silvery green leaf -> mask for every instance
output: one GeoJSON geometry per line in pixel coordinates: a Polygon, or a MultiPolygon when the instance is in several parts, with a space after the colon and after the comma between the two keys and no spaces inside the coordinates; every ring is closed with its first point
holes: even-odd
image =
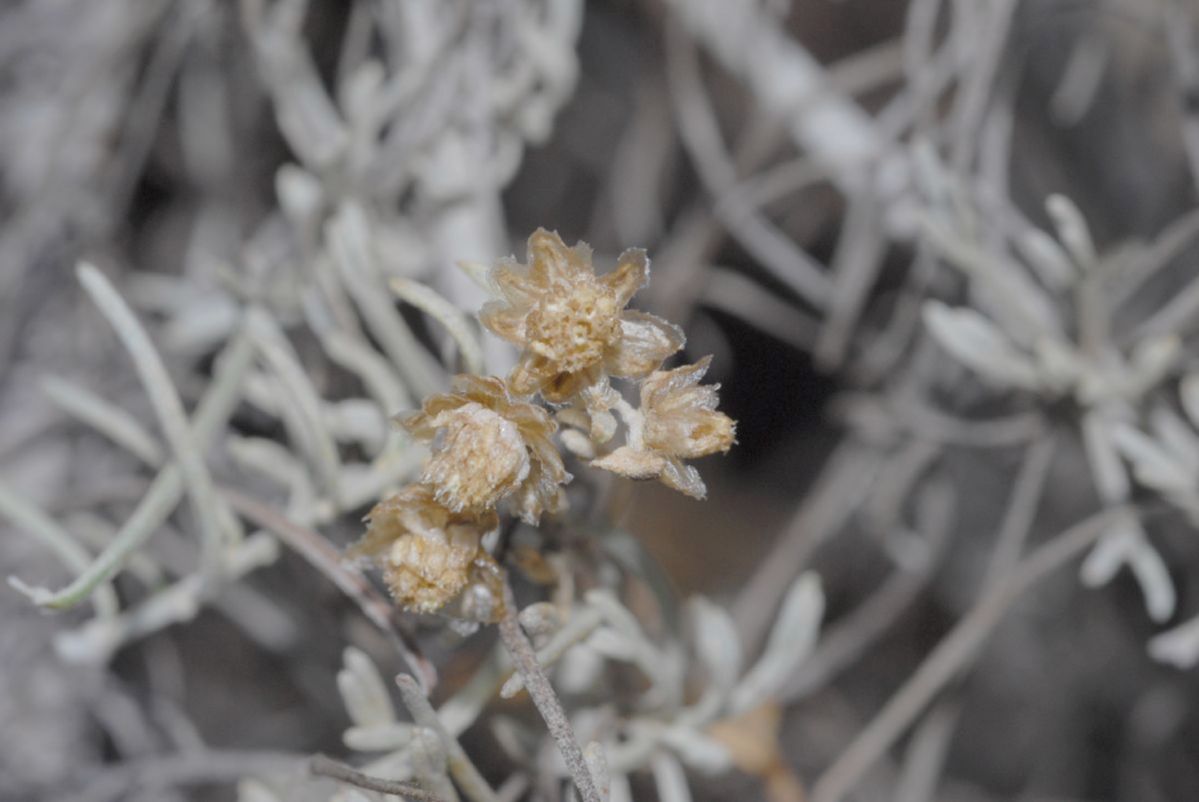
{"type": "Polygon", "coordinates": [[[583,756],[589,772],[599,792],[601,799],[606,799],[610,798],[611,778],[603,745],[596,741],[589,741],[583,749],[583,756]]]}
{"type": "Polygon", "coordinates": [[[723,693],[733,688],[741,669],[742,659],[742,648],[733,620],[725,609],[702,597],[694,597],[688,605],[694,630],[696,651],[704,666],[708,670],[711,683],[723,693]]]}
{"type": "Polygon", "coordinates": [[[698,730],[687,726],[670,726],[663,729],[660,734],[661,742],[669,747],[690,767],[708,774],[718,774],[728,770],[732,764],[731,757],[728,751],[720,742],[698,730]]]}
{"type": "Polygon", "coordinates": [[[931,334],[946,351],[960,362],[1000,386],[1035,390],[1039,387],[1036,369],[1025,356],[1014,348],[1003,333],[984,317],[970,309],[949,307],[937,301],[929,300],[923,307],[924,320],[931,334]]]}
{"type": "Polygon", "coordinates": [[[368,60],[357,67],[348,77],[341,88],[339,95],[339,102],[351,124],[356,126],[363,125],[371,127],[380,109],[379,92],[386,76],[383,66],[376,60],[368,60]]]}
{"type": "Polygon", "coordinates": [[[1006,262],[988,256],[982,261],[978,276],[971,288],[971,298],[980,309],[992,316],[1011,340],[1022,347],[1029,348],[1041,337],[1064,338],[1059,312],[1055,304],[1035,282],[1023,271],[1006,262]]]}
{"type": "Polygon", "coordinates": [[[237,789],[237,802],[284,802],[270,786],[259,780],[252,778],[247,778],[238,782],[237,789]]]}
{"type": "Polygon", "coordinates": [[[1199,616],[1195,616],[1178,626],[1154,636],[1148,643],[1148,652],[1155,659],[1184,670],[1194,668],[1199,662],[1199,616]]]}
{"type": "Polygon", "coordinates": [[[1014,242],[1020,254],[1047,287],[1054,290],[1061,291],[1068,289],[1077,279],[1077,271],[1070,258],[1057,241],[1040,229],[1033,227],[1029,227],[1016,236],[1014,242]]]}
{"type": "Polygon", "coordinates": [[[387,752],[402,748],[409,742],[412,736],[413,724],[406,722],[393,721],[365,726],[352,726],[343,733],[343,743],[350,749],[361,752],[387,752]]]}
{"type": "Polygon", "coordinates": [[[808,655],[816,642],[824,609],[824,598],[819,577],[815,573],[807,572],[799,577],[792,585],[784,599],[761,658],[745,676],[733,691],[729,707],[734,714],[751,710],[775,695],[779,689],[808,655]]]}
{"type": "Polygon", "coordinates": [[[298,165],[286,164],[275,173],[275,193],[285,214],[295,225],[308,226],[314,221],[324,201],[324,191],[320,182],[314,175],[298,165]]]}
{"type": "Polygon", "coordinates": [[[1193,490],[1196,484],[1196,477],[1165,448],[1159,443],[1134,427],[1125,423],[1118,423],[1111,429],[1111,439],[1118,452],[1132,464],[1135,477],[1143,484],[1164,493],[1178,492],[1185,493],[1193,490]]]}
{"type": "Polygon", "coordinates": [[[1176,606],[1176,592],[1168,568],[1159,553],[1146,539],[1142,539],[1135,543],[1127,558],[1128,564],[1140,586],[1144,597],[1147,611],[1154,621],[1160,623],[1166,621],[1172,616],[1176,606]]]}
{"type": "Polygon", "coordinates": [[[1180,463],[1185,466],[1187,471],[1194,475],[1199,475],[1199,436],[1170,408],[1158,405],[1149,413],[1149,423],[1158,442],[1180,463]]]}
{"type": "Polygon", "coordinates": [[[1141,523],[1131,514],[1117,520],[1084,561],[1081,571],[1081,579],[1086,586],[1095,587],[1107,583],[1123,565],[1128,565],[1141,588],[1149,615],[1155,621],[1164,621],[1172,615],[1176,602],[1176,594],[1169,572],[1159,554],[1148,541],[1141,523]]]}
{"type": "Polygon", "coordinates": [[[595,687],[604,669],[603,656],[596,650],[585,644],[581,644],[568,650],[560,660],[557,675],[557,683],[565,693],[581,693],[595,687]]]}
{"type": "Polygon", "coordinates": [[[1075,351],[1063,341],[1053,337],[1041,337],[1034,344],[1034,353],[1041,382],[1045,389],[1061,395],[1080,382],[1087,366],[1081,361],[1075,351]]]}
{"type": "Polygon", "coordinates": [[[652,760],[652,769],[659,802],[691,802],[692,797],[684,770],[677,760],[667,752],[658,752],[652,760]]]}
{"type": "Polygon", "coordinates": [[[1176,365],[1182,353],[1181,340],[1173,334],[1149,338],[1138,343],[1134,347],[1130,356],[1129,395],[1139,395],[1159,384],[1176,365]]]}
{"type": "Polygon", "coordinates": [[[390,288],[398,297],[419,309],[442,324],[457,346],[465,370],[470,373],[483,373],[483,354],[482,347],[466,315],[456,306],[424,284],[413,280],[401,277],[393,277],[389,283],[390,288]]]}
{"type": "Polygon", "coordinates": [[[373,802],[373,799],[358,789],[343,786],[330,798],[330,802],[373,802]]]}
{"type": "Polygon", "coordinates": [[[552,634],[558,630],[562,623],[560,614],[557,606],[549,602],[538,602],[528,605],[521,610],[518,617],[522,627],[530,637],[536,641],[552,634]]]}
{"type": "Polygon", "coordinates": [[[1084,448],[1095,484],[1101,500],[1108,504],[1124,502],[1129,497],[1131,489],[1127,473],[1111,440],[1110,432],[1111,422],[1107,413],[1101,410],[1094,409],[1087,412],[1082,419],[1082,431],[1084,448]]]}
{"type": "Polygon", "coordinates": [[[615,774],[610,777],[609,793],[608,802],[634,802],[630,785],[627,774],[615,774]]]}
{"type": "Polygon", "coordinates": [[[1184,412],[1186,413],[1188,419],[1194,427],[1199,428],[1199,373],[1188,373],[1180,382],[1180,396],[1184,412]]]}
{"type": "Polygon", "coordinates": [[[347,647],[343,654],[343,668],[338,672],[337,683],[347,711],[352,721],[360,727],[370,727],[395,723],[394,710],[388,690],[372,660],[362,651],[354,647],[347,647]]]}
{"type": "Polygon", "coordinates": [[[1067,196],[1055,194],[1048,197],[1045,206],[1056,227],[1059,239],[1079,267],[1085,270],[1094,267],[1097,262],[1096,250],[1086,220],[1076,205],[1067,196]]]}

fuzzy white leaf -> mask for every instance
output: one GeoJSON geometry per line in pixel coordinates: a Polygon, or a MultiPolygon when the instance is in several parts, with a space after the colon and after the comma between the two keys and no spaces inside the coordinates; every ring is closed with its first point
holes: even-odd
{"type": "Polygon", "coordinates": [[[262,781],[251,778],[240,780],[237,786],[237,802],[283,802],[275,791],[262,781]]]}
{"type": "Polygon", "coordinates": [[[370,657],[356,647],[348,647],[343,654],[343,669],[337,674],[337,683],[348,713],[355,724],[361,727],[371,727],[395,723],[394,710],[387,687],[370,657]]]}
{"type": "Polygon", "coordinates": [[[809,653],[815,645],[824,611],[824,598],[819,577],[809,572],[802,575],[793,583],[784,600],[761,658],[734,689],[730,702],[730,710],[735,714],[751,710],[775,695],[809,653]]]}
{"type": "Polygon", "coordinates": [[[604,749],[601,743],[591,740],[583,749],[583,756],[589,772],[596,786],[602,800],[606,800],[610,798],[611,779],[604,749]]]}
{"type": "Polygon", "coordinates": [[[742,662],[742,648],[733,620],[725,609],[700,596],[689,601],[689,610],[694,627],[696,648],[699,658],[709,673],[711,682],[720,692],[726,692],[732,688],[740,673],[742,662]]]}
{"type": "Polygon", "coordinates": [[[389,284],[391,290],[399,297],[441,323],[458,347],[464,369],[470,373],[483,373],[483,354],[481,345],[466,316],[462,311],[424,284],[403,277],[394,277],[389,284]]]}
{"type": "Polygon", "coordinates": [[[393,721],[365,726],[354,726],[344,731],[342,739],[347,748],[361,752],[389,752],[402,748],[411,740],[414,725],[410,723],[393,721]]]}
{"type": "Polygon", "coordinates": [[[1180,395],[1183,408],[1192,426],[1199,428],[1199,373],[1191,373],[1184,376],[1180,384],[1180,395]]]}
{"type": "Polygon", "coordinates": [[[1149,641],[1148,652],[1155,660],[1172,665],[1180,669],[1190,669],[1199,664],[1199,616],[1195,616],[1182,624],[1155,636],[1149,641]]]}
{"type": "Polygon", "coordinates": [[[1086,369],[1086,365],[1081,361],[1075,351],[1062,341],[1052,337],[1041,337],[1034,343],[1034,352],[1041,383],[1048,390],[1055,393],[1064,393],[1072,387],[1079,383],[1086,369]]]}
{"type": "Polygon", "coordinates": [[[1169,451],[1170,455],[1182,465],[1193,475],[1199,475],[1199,436],[1171,409],[1164,406],[1157,406],[1150,412],[1149,419],[1150,426],[1158,442],[1169,451]]]}
{"type": "Polygon", "coordinates": [[[1003,333],[986,318],[970,309],[949,307],[937,301],[927,301],[923,309],[924,320],[931,334],[949,354],[984,377],[1002,386],[1036,390],[1039,384],[1036,370],[1026,357],[1014,348],[1003,333]]]}
{"type": "Polygon", "coordinates": [[[1053,290],[1062,291],[1068,289],[1076,280],[1077,272],[1068,255],[1058,242],[1038,228],[1029,228],[1018,235],[1015,239],[1017,250],[1046,286],[1053,290]]]}
{"type": "Polygon", "coordinates": [[[313,222],[323,203],[324,191],[320,182],[315,176],[297,165],[287,164],[278,169],[275,178],[275,192],[285,215],[296,225],[307,226],[313,222]]]}
{"type": "Polygon", "coordinates": [[[732,765],[731,756],[726,748],[721,743],[696,729],[684,726],[671,726],[663,730],[660,735],[661,741],[668,746],[690,767],[708,774],[718,774],[729,769],[732,765]]]}
{"type": "Polygon", "coordinates": [[[1197,479],[1169,451],[1152,438],[1128,424],[1115,424],[1111,432],[1112,442],[1120,454],[1131,463],[1137,480],[1146,486],[1165,493],[1177,492],[1185,494],[1194,488],[1197,479]]]}
{"type": "Polygon", "coordinates": [[[1182,347],[1180,339],[1175,334],[1147,339],[1139,343],[1133,348],[1130,360],[1130,374],[1128,378],[1128,395],[1139,395],[1159,384],[1176,365],[1182,353],[1182,347]]]}
{"type": "Polygon", "coordinates": [[[653,757],[652,768],[658,799],[662,802],[691,802],[692,797],[685,773],[682,767],[674,757],[667,753],[661,752],[653,757]]]}
{"type": "Polygon", "coordinates": [[[1084,415],[1082,422],[1082,431],[1084,448],[1095,484],[1100,497],[1106,504],[1115,504],[1127,500],[1131,490],[1128,476],[1110,436],[1110,423],[1103,412],[1099,410],[1092,410],[1084,415]]]}
{"type": "Polygon", "coordinates": [[[1069,252],[1079,268],[1088,269],[1094,267],[1097,262],[1095,246],[1085,219],[1076,205],[1068,197],[1054,194],[1047,198],[1045,206],[1056,227],[1059,239],[1069,252]]]}
{"type": "Polygon", "coordinates": [[[1176,593],[1168,571],[1160,555],[1149,542],[1139,521],[1129,514],[1114,523],[1084,561],[1081,571],[1081,579],[1088,587],[1096,587],[1107,583],[1123,565],[1128,565],[1141,588],[1150,617],[1159,623],[1172,616],[1176,603],[1176,593]]]}

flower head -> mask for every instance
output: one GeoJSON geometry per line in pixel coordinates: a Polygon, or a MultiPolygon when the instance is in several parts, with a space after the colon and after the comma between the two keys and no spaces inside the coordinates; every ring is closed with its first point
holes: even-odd
{"type": "Polygon", "coordinates": [[[559,503],[559,486],[571,478],[550,438],[557,426],[544,409],[512,398],[502,380],[462,374],[454,379],[454,392],[428,398],[420,411],[401,420],[411,434],[433,443],[433,452],[420,478],[430,489],[438,502],[453,512],[478,514],[494,508],[499,501],[511,496],[518,515],[534,524],[543,510],[555,510],[559,503]]]}
{"type": "Polygon", "coordinates": [[[436,500],[430,488],[418,484],[409,486],[397,494],[378,503],[367,516],[368,529],[364,537],[351,549],[351,553],[372,558],[382,567],[386,581],[395,600],[404,608],[423,613],[435,612],[443,607],[476,580],[480,568],[491,562],[491,557],[480,547],[482,536],[499,526],[498,516],[493,510],[480,516],[452,512],[436,500]]]}
{"type": "Polygon", "coordinates": [[[539,228],[528,240],[528,265],[506,260],[493,269],[490,277],[501,299],[486,304],[479,316],[484,325],[497,335],[523,348],[522,356],[508,378],[512,391],[523,396],[539,392],[549,403],[564,404],[586,389],[606,385],[607,376],[641,378],[659,367],[664,359],[680,349],[685,339],[680,328],[652,315],[625,309],[632,297],[648,280],[649,262],[643,249],[625,250],[613,271],[600,277],[594,273],[590,248],[582,242],[569,249],[557,234],[539,228]]]}
{"type": "Polygon", "coordinates": [[[590,465],[638,479],[657,478],[670,487],[698,499],[705,498],[706,488],[697,470],[682,461],[721,452],[728,452],[735,439],[735,423],[729,416],[717,411],[719,385],[699,385],[711,361],[710,355],[691,365],[672,370],[655,372],[641,384],[641,425],[630,432],[629,443],[594,461],[590,465]]]}

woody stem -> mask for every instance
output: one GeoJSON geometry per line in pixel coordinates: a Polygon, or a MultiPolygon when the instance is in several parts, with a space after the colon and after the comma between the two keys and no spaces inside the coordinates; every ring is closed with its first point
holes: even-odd
{"type": "Polygon", "coordinates": [[[532,645],[523,631],[517,617],[517,608],[510,585],[505,577],[503,587],[504,596],[503,615],[499,622],[500,636],[538,711],[555,741],[583,802],[604,802],[589,770],[571,724],[536,655],[532,645]]]}

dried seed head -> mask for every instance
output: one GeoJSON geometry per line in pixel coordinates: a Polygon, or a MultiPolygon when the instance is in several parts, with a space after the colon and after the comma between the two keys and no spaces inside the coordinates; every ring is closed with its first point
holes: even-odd
{"type": "Polygon", "coordinates": [[[396,601],[409,610],[428,613],[438,610],[458,595],[469,583],[471,566],[477,552],[477,546],[457,545],[413,535],[405,535],[395,541],[387,556],[384,571],[387,582],[396,601]]]}
{"type": "Polygon", "coordinates": [[[506,260],[491,271],[490,278],[500,299],[487,304],[480,313],[480,321],[497,335],[525,349],[508,379],[513,391],[524,396],[539,392],[552,404],[566,403],[585,389],[605,383],[608,376],[641,378],[656,369],[666,357],[679,350],[685,341],[681,329],[654,316],[624,309],[634,294],[648,280],[648,261],[643,250],[628,250],[622,254],[615,270],[603,276],[595,276],[589,247],[582,243],[568,249],[558,235],[539,228],[528,240],[528,266],[506,260]]]}
{"type": "Polygon", "coordinates": [[[597,460],[590,465],[636,479],[659,478],[665,485],[698,499],[706,497],[706,488],[696,469],[682,461],[727,451],[735,441],[735,421],[717,410],[719,385],[699,385],[711,360],[710,355],[691,365],[668,371],[655,371],[641,386],[641,427],[630,443],[597,460]]]}
{"type": "Polygon", "coordinates": [[[426,613],[438,610],[461,593],[472,581],[476,563],[490,559],[480,547],[482,536],[498,527],[498,517],[494,511],[478,516],[453,512],[438,502],[429,488],[423,485],[413,485],[379,503],[369,512],[367,534],[351,550],[351,554],[371,557],[383,570],[385,579],[396,601],[404,608],[426,613]]]}
{"type": "Polygon", "coordinates": [[[529,456],[523,439],[515,424],[498,413],[475,402],[470,402],[440,414],[437,422],[443,429],[443,440],[428,462],[422,474],[422,481],[434,488],[438,499],[454,510],[483,510],[494,506],[499,500],[513,491],[527,478],[530,468],[529,456]]]}
{"type": "Polygon", "coordinates": [[[420,479],[431,489],[437,501],[456,513],[481,513],[494,507],[499,501],[510,497],[520,517],[534,524],[544,510],[555,511],[561,502],[559,485],[571,479],[551,439],[557,425],[542,408],[512,398],[501,379],[462,375],[455,378],[454,393],[429,397],[421,411],[404,419],[402,424],[415,436],[433,443],[433,453],[420,479]]]}
{"type": "Polygon", "coordinates": [[[717,411],[719,385],[698,385],[712,360],[709,355],[695,364],[668,371],[655,372],[642,385],[641,391],[645,446],[650,450],[687,459],[691,459],[729,450],[734,441],[735,423],[730,417],[717,411]]]}

